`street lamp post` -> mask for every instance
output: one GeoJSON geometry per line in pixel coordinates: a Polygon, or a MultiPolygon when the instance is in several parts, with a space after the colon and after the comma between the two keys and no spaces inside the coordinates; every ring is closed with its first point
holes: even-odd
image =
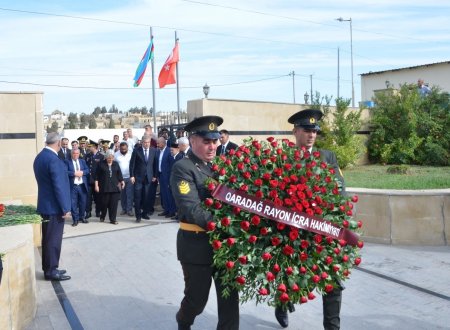
{"type": "Polygon", "coordinates": [[[350,37],[351,55],[351,72],[352,90],[352,107],[355,107],[355,100],[354,89],[353,70],[353,56],[352,37],[352,21],[351,17],[348,19],[344,19],[341,17],[335,19],[340,22],[349,22],[350,28],[350,37]]]}

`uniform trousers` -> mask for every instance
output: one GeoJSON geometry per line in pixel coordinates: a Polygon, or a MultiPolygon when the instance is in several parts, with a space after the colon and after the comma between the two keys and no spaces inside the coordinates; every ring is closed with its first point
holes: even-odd
{"type": "Polygon", "coordinates": [[[64,227],[64,218],[60,215],[42,215],[43,219],[48,221],[42,221],[42,268],[46,276],[56,275],[56,270],[59,266],[59,262],[61,250],[63,233],[64,227]]]}
{"type": "Polygon", "coordinates": [[[340,329],[340,314],[342,295],[342,288],[337,288],[332,291],[322,296],[323,306],[323,325],[325,330],[335,330],[340,329]]]}
{"type": "MultiPolygon", "coordinates": [[[[183,271],[185,284],[184,297],[176,317],[180,329],[189,329],[194,322],[196,316],[202,313],[207,303],[213,276],[215,271],[211,265],[202,265],[186,263],[181,263],[183,271]]],[[[217,330],[239,330],[239,301],[238,292],[233,290],[227,298],[222,297],[222,293],[223,287],[220,279],[214,279],[216,289],[218,312],[218,319],[217,330]]]]}
{"type": "Polygon", "coordinates": [[[112,222],[116,221],[117,211],[118,205],[120,198],[120,192],[102,192],[100,193],[101,203],[101,213],[100,217],[101,219],[105,219],[106,215],[106,213],[108,213],[109,221],[112,222]]]}

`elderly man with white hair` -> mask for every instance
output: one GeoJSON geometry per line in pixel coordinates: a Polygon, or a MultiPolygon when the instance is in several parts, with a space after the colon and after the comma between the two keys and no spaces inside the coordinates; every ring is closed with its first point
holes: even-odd
{"type": "Polygon", "coordinates": [[[182,137],[178,139],[178,144],[179,150],[182,155],[182,157],[184,157],[186,156],[188,151],[190,147],[188,138],[186,137],[182,137]]]}

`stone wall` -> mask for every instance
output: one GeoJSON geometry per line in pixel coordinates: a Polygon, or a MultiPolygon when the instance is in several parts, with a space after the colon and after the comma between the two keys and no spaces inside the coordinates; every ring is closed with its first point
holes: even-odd
{"type": "Polygon", "coordinates": [[[363,221],[363,239],[369,242],[400,245],[449,245],[450,233],[450,189],[428,190],[387,190],[377,189],[347,188],[348,194],[355,194],[359,196],[359,201],[355,205],[355,219],[363,221]]]}

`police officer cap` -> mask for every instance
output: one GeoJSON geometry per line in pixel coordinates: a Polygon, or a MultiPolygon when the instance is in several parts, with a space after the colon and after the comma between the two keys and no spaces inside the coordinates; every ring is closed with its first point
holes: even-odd
{"type": "Polygon", "coordinates": [[[312,109],[307,109],[300,111],[291,116],[288,120],[289,123],[294,124],[295,127],[301,127],[307,129],[311,129],[320,130],[320,125],[319,127],[318,121],[322,118],[323,114],[320,110],[312,109]]]}
{"type": "Polygon", "coordinates": [[[105,146],[109,147],[110,143],[110,141],[108,140],[102,140],[102,145],[105,146]]]}
{"type": "Polygon", "coordinates": [[[92,140],[89,140],[89,145],[87,146],[93,146],[98,147],[98,143],[92,140]]]}
{"type": "Polygon", "coordinates": [[[170,147],[173,148],[178,148],[179,147],[177,142],[171,142],[170,147]]]}
{"type": "Polygon", "coordinates": [[[198,135],[208,139],[220,139],[220,133],[217,128],[223,123],[223,118],[216,116],[203,116],[196,118],[186,125],[184,129],[192,135],[198,135]]]}
{"type": "Polygon", "coordinates": [[[80,136],[78,139],[78,140],[80,144],[82,143],[86,143],[88,141],[88,137],[86,136],[80,136]]]}

